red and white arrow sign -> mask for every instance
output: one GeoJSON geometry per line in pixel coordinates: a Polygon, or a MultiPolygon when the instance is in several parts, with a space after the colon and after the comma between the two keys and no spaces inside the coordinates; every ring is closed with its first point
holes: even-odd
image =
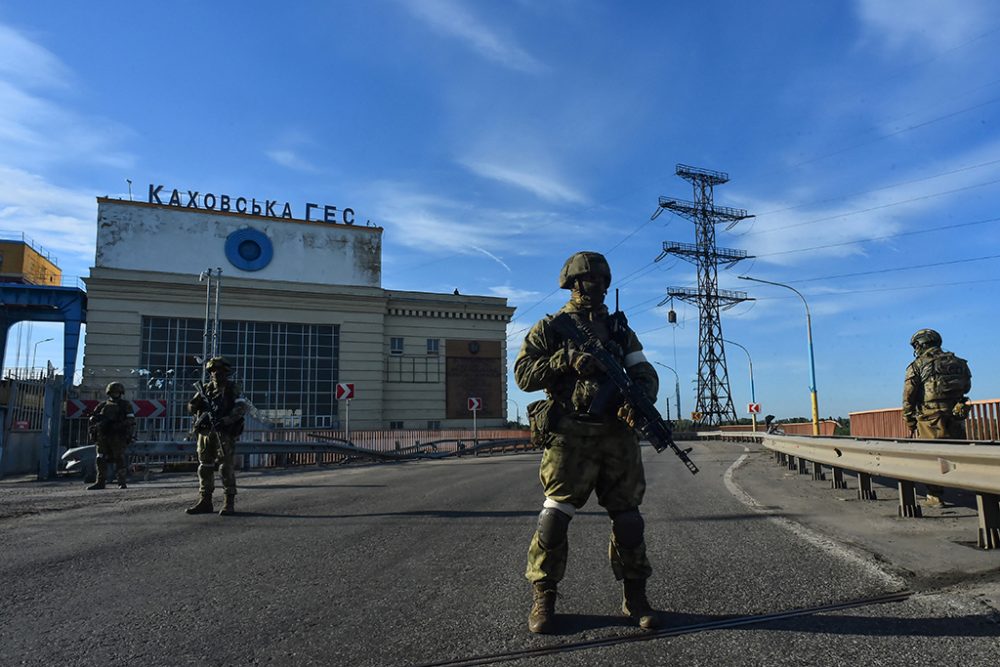
{"type": "Polygon", "coordinates": [[[761,405],[758,403],[747,403],[747,412],[751,414],[757,414],[761,413],[761,405]]]}
{"type": "Polygon", "coordinates": [[[482,409],[482,398],[476,397],[468,397],[468,410],[474,412],[478,411],[482,409]]]}
{"type": "MultiPolygon", "coordinates": [[[[129,402],[136,418],[152,418],[163,417],[166,412],[166,399],[137,399],[129,402]]],[[[66,399],[66,418],[71,419],[87,417],[102,401],[94,399],[66,399]]]]}
{"type": "Polygon", "coordinates": [[[355,387],[354,383],[339,383],[336,385],[335,394],[336,400],[347,400],[355,398],[355,387]]]}

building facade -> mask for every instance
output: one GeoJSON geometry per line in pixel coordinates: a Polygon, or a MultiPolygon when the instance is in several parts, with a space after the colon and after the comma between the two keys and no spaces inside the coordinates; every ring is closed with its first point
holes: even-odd
{"type": "Polygon", "coordinates": [[[273,207],[211,194],[182,203],[175,190],[168,200],[150,185],[150,202],[138,202],[99,198],[96,259],[87,284],[88,312],[84,353],[83,388],[96,391],[115,379],[124,382],[134,397],[166,398],[173,414],[180,415],[201,373],[200,359],[215,352],[232,360],[236,378],[261,416],[290,426],[342,428],[349,414],[351,428],[445,428],[471,425],[468,398],[483,399],[477,419],[482,426],[501,426],[506,405],[506,327],[514,311],[503,298],[389,290],[381,288],[381,227],[353,224],[353,211],[307,204],[302,217],[292,218],[289,204],[273,207]],[[354,385],[350,404],[338,399],[337,385],[354,385]]]}

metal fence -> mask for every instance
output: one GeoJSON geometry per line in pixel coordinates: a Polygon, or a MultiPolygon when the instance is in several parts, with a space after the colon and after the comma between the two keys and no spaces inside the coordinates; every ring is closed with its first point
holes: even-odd
{"type": "MultiPolygon", "coordinates": [[[[909,430],[903,417],[902,407],[886,409],[855,412],[850,413],[851,436],[885,438],[909,438],[909,430]]],[[[1000,440],[1000,399],[969,401],[971,411],[966,421],[966,437],[970,440],[1000,440]]],[[[785,427],[786,433],[790,432],[785,427]]]]}

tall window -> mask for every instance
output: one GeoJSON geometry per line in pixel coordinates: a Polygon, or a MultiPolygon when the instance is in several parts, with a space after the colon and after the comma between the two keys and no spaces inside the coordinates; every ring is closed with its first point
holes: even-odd
{"type": "Polygon", "coordinates": [[[404,345],[404,339],[401,337],[394,337],[390,339],[390,354],[399,355],[403,355],[404,345]]]}
{"type": "MultiPolygon", "coordinates": [[[[266,322],[230,321],[220,321],[219,350],[233,365],[234,377],[255,407],[267,417],[285,421],[292,420],[306,427],[329,425],[338,414],[334,391],[339,365],[339,331],[337,326],[266,322]]],[[[150,395],[166,396],[172,402],[180,405],[189,401],[193,382],[201,378],[201,366],[196,359],[203,353],[204,321],[200,319],[143,317],[140,363],[144,373],[161,380],[150,386],[150,395]]]]}
{"type": "Polygon", "coordinates": [[[440,342],[439,339],[432,339],[428,338],[426,342],[427,346],[427,355],[439,355],[439,346],[440,342]]]}

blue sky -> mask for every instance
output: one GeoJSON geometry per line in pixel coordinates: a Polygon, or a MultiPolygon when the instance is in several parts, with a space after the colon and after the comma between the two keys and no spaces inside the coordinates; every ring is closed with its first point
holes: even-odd
{"type": "MultiPolygon", "coordinates": [[[[716,189],[716,204],[746,209],[757,216],[717,235],[719,247],[744,249],[757,257],[720,272],[719,285],[757,298],[723,313],[723,334],[753,354],[757,398],[766,411],[784,417],[810,414],[804,308],[791,291],[737,280],[739,273],[791,284],[804,293],[812,311],[820,411],[823,416],[898,405],[910,334],[931,326],[973,367],[973,399],[1000,397],[1000,365],[994,342],[1000,327],[995,291],[1000,287],[1000,69],[1000,5],[989,1],[863,0],[823,3],[373,0],[366,2],[194,2],[146,3],[0,2],[0,233],[25,233],[56,255],[66,275],[85,276],[94,259],[96,195],[125,196],[128,177],[141,197],[149,182],[295,202],[320,201],[354,208],[359,220],[384,226],[384,288],[506,296],[518,311],[508,333],[511,362],[529,325],[566,300],[555,279],[564,259],[579,249],[607,252],[625,310],[652,360],[677,368],[684,413],[694,408],[698,334],[697,309],[677,303],[678,326],[668,325],[661,301],[670,286],[695,286],[694,267],[675,258],[654,262],[664,241],[694,242],[694,224],[667,213],[650,222],[659,195],[691,199],[691,186],[673,174],[677,162],[728,172],[731,182],[716,189]]],[[[727,347],[733,396],[741,415],[750,396],[744,352],[727,347]]],[[[21,354],[58,329],[36,325],[22,334],[21,354]]],[[[62,359],[55,342],[38,345],[38,359],[62,359]]],[[[532,397],[512,389],[510,410],[522,412],[532,397]]],[[[660,367],[662,395],[673,397],[673,375],[660,367]]]]}

